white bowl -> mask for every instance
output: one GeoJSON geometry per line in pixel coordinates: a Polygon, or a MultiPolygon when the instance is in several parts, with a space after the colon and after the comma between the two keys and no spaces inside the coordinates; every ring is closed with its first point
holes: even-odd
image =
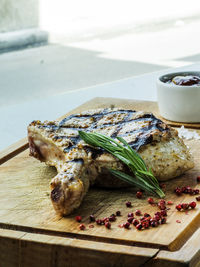
{"type": "Polygon", "coordinates": [[[184,122],[195,123],[200,122],[200,85],[186,86],[180,85],[176,85],[172,83],[165,83],[170,80],[176,76],[184,76],[191,75],[200,77],[200,72],[192,71],[184,72],[176,72],[167,74],[160,76],[157,80],[157,92],[158,104],[161,116],[169,120],[179,122],[184,122]]]}

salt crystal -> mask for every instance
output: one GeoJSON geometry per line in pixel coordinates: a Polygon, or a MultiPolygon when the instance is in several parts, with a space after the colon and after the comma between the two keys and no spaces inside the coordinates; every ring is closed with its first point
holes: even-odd
{"type": "Polygon", "coordinates": [[[180,126],[182,127],[178,129],[178,133],[180,138],[183,138],[187,140],[195,139],[196,140],[200,140],[200,135],[194,130],[192,131],[187,129],[186,130],[184,126],[180,126]]]}

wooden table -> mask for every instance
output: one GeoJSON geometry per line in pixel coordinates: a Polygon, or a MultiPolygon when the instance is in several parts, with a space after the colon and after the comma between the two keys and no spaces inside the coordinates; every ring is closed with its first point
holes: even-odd
{"type": "MultiPolygon", "coordinates": [[[[113,227],[113,232],[106,232],[102,235],[98,230],[83,232],[77,231],[77,225],[73,226],[75,213],[67,218],[62,219],[56,217],[49,200],[48,180],[41,180],[41,174],[46,177],[53,172],[37,161],[28,157],[27,144],[27,139],[25,138],[7,148],[0,153],[0,177],[1,181],[0,224],[0,266],[76,266],[169,266],[200,266],[200,214],[198,208],[189,217],[185,217],[187,222],[180,224],[180,230],[175,223],[176,230],[173,237],[167,229],[163,227],[166,237],[160,237],[153,228],[145,233],[130,232],[131,239],[126,232],[116,239],[111,233],[117,233],[117,225],[113,227]],[[26,180],[27,168],[31,170],[29,174],[30,181],[26,180]],[[154,237],[152,243],[151,232],[154,237]]],[[[111,105],[126,107],[133,106],[139,109],[153,111],[156,115],[160,115],[154,102],[133,101],[134,94],[131,90],[132,85],[137,96],[137,90],[141,90],[138,94],[138,99],[155,100],[155,87],[154,82],[159,73],[153,74],[122,81],[111,84],[99,86],[92,92],[92,88],[68,95],[69,106],[65,109],[69,112],[69,107],[76,107],[75,100],[81,105],[84,101],[83,97],[80,101],[79,97],[85,95],[87,99],[104,94],[107,90],[107,96],[120,97],[126,92],[126,100],[98,98],[82,105],[79,110],[94,106],[99,107],[111,105]],[[150,87],[152,92],[148,92],[147,87],[143,90],[141,85],[150,87]],[[146,91],[148,95],[143,96],[146,91]]],[[[131,196],[130,192],[125,195],[121,195],[121,203],[118,199],[115,191],[115,201],[123,210],[125,198],[131,196]]],[[[110,213],[110,207],[118,208],[110,201],[105,208],[100,207],[99,214],[103,214],[105,209],[110,213]]],[[[188,176],[195,185],[194,177],[199,169],[194,169],[188,176]]],[[[98,191],[92,190],[85,202],[93,196],[98,195],[98,191]]],[[[192,144],[198,163],[198,145],[192,144]]],[[[169,226],[176,217],[171,212],[169,218],[169,226]]],[[[66,94],[62,100],[57,98],[57,103],[67,102],[66,94]]],[[[83,211],[89,215],[90,211],[83,203],[83,211]]],[[[142,202],[141,209],[147,206],[144,198],[142,202]]],[[[187,180],[185,176],[180,180],[173,180],[178,182],[187,180]]],[[[135,198],[134,205],[141,205],[135,198]]],[[[31,109],[36,108],[34,103],[31,109]]],[[[81,208],[77,211],[81,214],[81,208]]]]}
{"type": "MultiPolygon", "coordinates": [[[[154,212],[155,208],[148,205],[146,199],[138,200],[133,193],[128,191],[123,193],[93,189],[89,192],[84,204],[71,215],[66,218],[59,218],[54,212],[49,201],[48,178],[56,172],[49,167],[41,166],[40,162],[28,156],[26,137],[0,154],[1,167],[0,171],[1,187],[0,191],[2,198],[0,205],[0,245],[1,251],[0,258],[1,266],[78,266],[83,263],[87,266],[185,266],[198,266],[200,262],[200,217],[199,208],[191,211],[190,216],[180,214],[173,209],[168,215],[169,223],[157,229],[151,229],[142,232],[117,228],[118,221],[113,227],[112,231],[98,228],[88,229],[88,218],[90,213],[94,211],[95,215],[104,216],[116,209],[120,209],[124,214],[130,210],[124,208],[127,197],[133,199],[133,206],[150,213],[154,212]],[[78,225],[73,218],[78,214],[82,215],[87,226],[87,230],[82,232],[77,229],[78,225]],[[175,220],[181,216],[182,225],[178,225],[175,220]]],[[[104,107],[110,105],[147,110],[151,110],[158,115],[157,103],[151,102],[102,98],[97,98],[81,106],[77,110],[82,110],[92,107],[104,107]]],[[[176,200],[173,191],[174,186],[190,181],[190,185],[196,186],[196,176],[200,171],[198,151],[200,147],[198,142],[190,145],[195,155],[197,167],[184,176],[167,183],[167,197],[175,201],[190,201],[191,196],[176,200]]]]}

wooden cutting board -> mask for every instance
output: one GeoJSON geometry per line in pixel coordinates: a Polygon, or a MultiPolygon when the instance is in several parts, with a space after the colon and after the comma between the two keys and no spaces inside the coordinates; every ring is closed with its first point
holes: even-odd
{"type": "MultiPolygon", "coordinates": [[[[196,246],[200,246],[200,242],[196,245],[200,237],[200,203],[196,209],[186,212],[177,212],[174,207],[177,203],[194,201],[196,197],[185,195],[178,197],[173,193],[174,187],[188,185],[200,189],[200,185],[196,181],[196,177],[200,175],[200,142],[196,140],[188,141],[187,144],[190,148],[195,160],[195,167],[180,177],[166,183],[166,200],[172,200],[175,204],[169,207],[167,224],[139,232],[133,227],[129,230],[118,228],[119,224],[126,221],[128,212],[133,212],[137,209],[152,214],[158,211],[157,207],[147,204],[147,194],[139,201],[135,196],[135,188],[116,190],[107,190],[100,188],[91,188],[79,209],[69,216],[61,218],[54,213],[49,196],[50,191],[49,186],[50,181],[56,174],[55,169],[44,164],[29,156],[29,152],[27,148],[27,141],[23,140],[0,154],[0,159],[3,163],[0,168],[0,179],[1,183],[0,192],[1,199],[0,204],[0,248],[4,251],[5,242],[12,257],[0,256],[0,261],[10,265],[1,266],[14,266],[20,263],[23,266],[38,266],[52,266],[52,261],[57,261],[59,266],[66,266],[61,264],[64,259],[66,264],[69,260],[72,267],[84,260],[88,261],[89,266],[139,266],[147,262],[155,265],[161,262],[180,262],[180,254],[189,246],[191,250],[190,254],[185,252],[187,262],[190,258],[196,261],[200,257],[196,246]],[[94,228],[89,228],[89,215],[93,214],[98,218],[103,218],[117,211],[121,210],[122,216],[117,218],[116,222],[112,223],[112,227],[109,231],[106,227],[94,224],[94,228]],[[86,230],[80,231],[74,217],[81,214],[86,230]],[[132,201],[133,208],[126,208],[125,201],[132,201]],[[77,253],[81,255],[79,260],[77,253]],[[24,263],[25,259],[29,261],[24,263]]],[[[124,107],[139,110],[151,111],[158,114],[156,103],[128,100],[96,98],[86,103],[69,114],[92,108],[114,106],[124,107]]]]}

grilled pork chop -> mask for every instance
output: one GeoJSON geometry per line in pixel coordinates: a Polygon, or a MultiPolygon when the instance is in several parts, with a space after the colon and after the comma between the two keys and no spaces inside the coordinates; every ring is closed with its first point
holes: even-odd
{"type": "Polygon", "coordinates": [[[81,202],[89,187],[96,182],[101,185],[108,186],[123,186],[124,184],[113,177],[108,175],[108,169],[110,168],[127,171],[126,167],[117,159],[102,149],[92,147],[86,144],[80,138],[78,134],[78,130],[90,132],[98,132],[114,138],[121,136],[128,142],[130,146],[140,154],[147,166],[151,168],[155,176],[161,181],[174,178],[189,169],[194,165],[189,152],[182,139],[178,137],[177,131],[161,121],[152,114],[139,111],[120,109],[109,109],[104,109],[92,110],[69,116],[60,121],[33,121],[28,127],[28,135],[30,150],[30,155],[44,162],[48,165],[56,167],[58,174],[51,180],[51,199],[56,212],[62,215],[70,214],[74,209],[80,206],[81,202]]]}

